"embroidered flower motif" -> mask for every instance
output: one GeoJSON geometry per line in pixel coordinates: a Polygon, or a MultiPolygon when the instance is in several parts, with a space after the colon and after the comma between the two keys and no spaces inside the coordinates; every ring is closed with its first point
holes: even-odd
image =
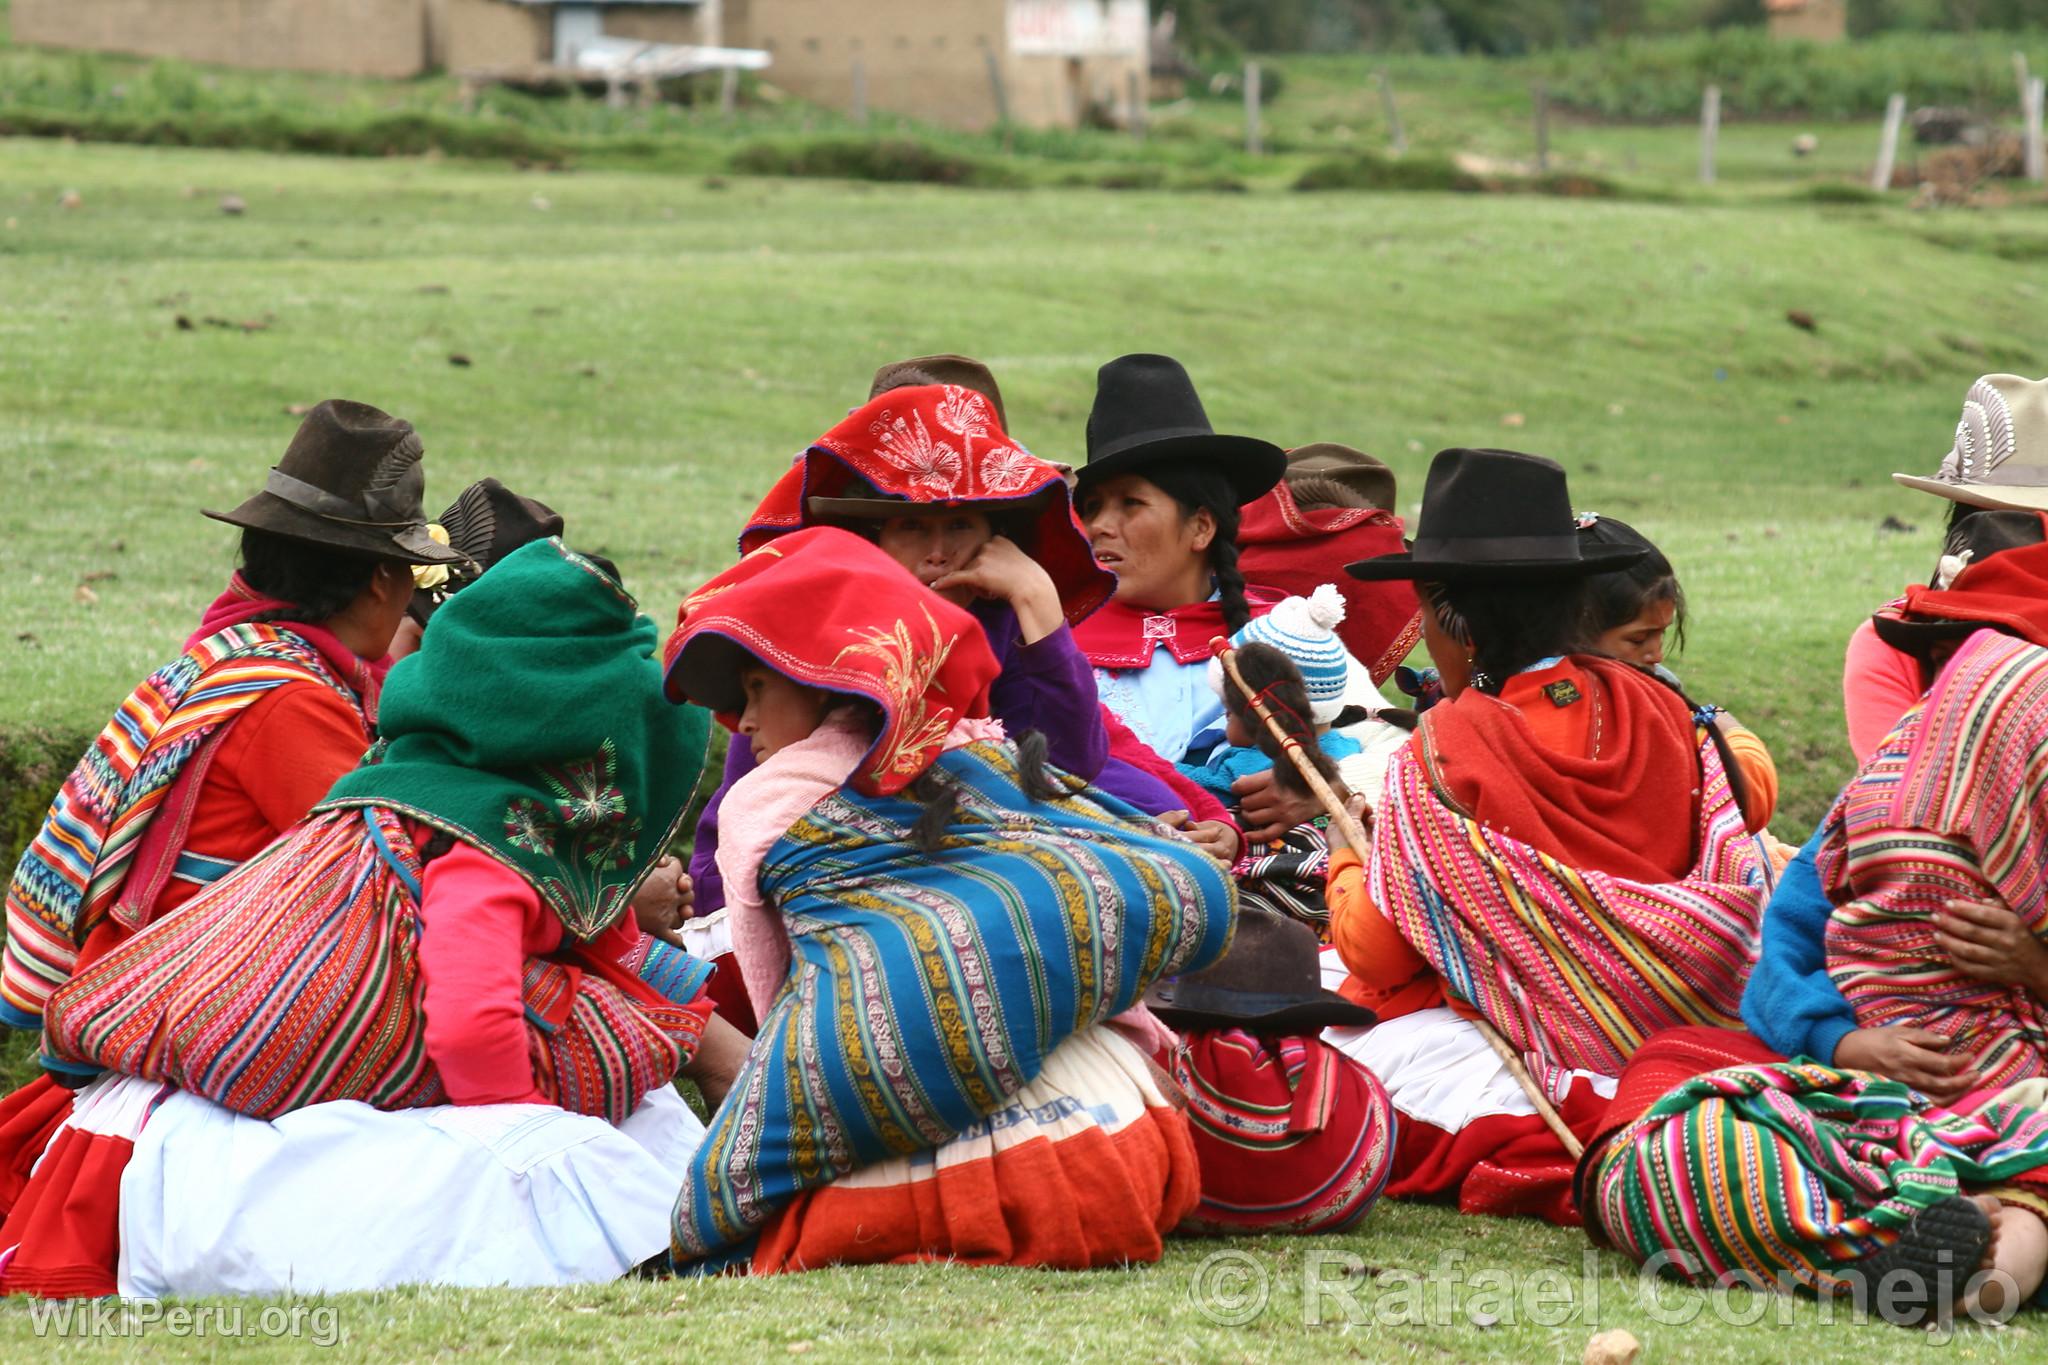
{"type": "Polygon", "coordinates": [[[544,856],[553,856],[555,831],[552,819],[547,809],[541,802],[529,797],[517,797],[507,806],[504,825],[505,836],[513,846],[544,856]]]}
{"type": "Polygon", "coordinates": [[[1032,478],[1037,461],[1027,452],[1016,446],[1003,446],[992,449],[983,455],[980,470],[980,478],[986,492],[1005,493],[1014,491],[1024,486],[1032,478]]]}
{"type": "Polygon", "coordinates": [[[960,452],[947,443],[932,436],[919,414],[913,411],[906,420],[886,410],[870,427],[885,459],[908,474],[911,487],[940,496],[953,494],[959,482],[963,466],[960,452]]]}
{"type": "Polygon", "coordinates": [[[586,829],[624,821],[627,813],[624,793],[616,784],[616,757],[608,740],[598,756],[567,762],[552,770],[543,769],[544,780],[558,796],[557,809],[565,825],[572,829],[586,829]],[[601,778],[598,770],[601,761],[606,771],[601,778]]]}
{"type": "Polygon", "coordinates": [[[975,438],[986,437],[992,429],[993,421],[987,399],[980,392],[948,384],[936,410],[938,421],[947,430],[971,443],[975,438]]]}
{"type": "Polygon", "coordinates": [[[931,708],[927,694],[949,657],[954,641],[946,640],[928,608],[920,607],[933,640],[928,651],[920,653],[907,624],[899,619],[892,628],[869,627],[852,630],[860,642],[844,647],[835,658],[834,664],[850,655],[865,655],[882,661],[882,687],[889,700],[894,723],[883,735],[871,776],[878,780],[891,774],[914,773],[922,768],[926,751],[943,742],[954,721],[954,707],[931,708]]]}

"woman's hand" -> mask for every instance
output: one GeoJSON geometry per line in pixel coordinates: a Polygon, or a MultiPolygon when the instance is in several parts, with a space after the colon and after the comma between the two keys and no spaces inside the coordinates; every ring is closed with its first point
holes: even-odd
{"type": "Polygon", "coordinates": [[[1298,795],[1279,786],[1272,769],[1236,779],[1232,787],[1246,839],[1253,843],[1273,843],[1284,837],[1289,830],[1326,813],[1319,800],[1313,796],[1298,795]]]}
{"type": "Polygon", "coordinates": [[[2001,903],[1959,900],[1948,901],[1934,919],[1936,940],[1959,971],[1977,980],[2027,989],[2037,997],[2048,1001],[2048,950],[2013,910],[2001,903]]]}
{"type": "Polygon", "coordinates": [[[1884,1027],[1852,1030],[1837,1045],[1833,1065],[1842,1069],[1872,1072],[1913,1087],[1939,1103],[1950,1103],[1975,1086],[1977,1077],[1967,1058],[1951,1052],[1949,1040],[1930,1030],[1911,1027],[1884,1027]]]}
{"type": "Polygon", "coordinates": [[[681,1074],[692,1078],[713,1110],[721,1105],[737,1077],[750,1049],[751,1040],[718,1014],[714,1013],[706,1020],[697,1049],[691,1060],[681,1068],[681,1074]]]}
{"type": "Polygon", "coordinates": [[[1165,813],[1156,818],[1216,860],[1227,866],[1235,864],[1241,850],[1242,840],[1237,830],[1227,823],[1219,821],[1192,822],[1188,811],[1180,810],[1165,813]]]}
{"type": "Polygon", "coordinates": [[[998,535],[986,542],[963,568],[941,576],[929,586],[940,592],[966,587],[982,597],[1007,601],[1017,616],[1022,644],[1030,645],[1057,631],[1065,619],[1056,589],[1047,571],[1007,537],[998,535]]]}
{"type": "Polygon", "coordinates": [[[694,894],[692,882],[679,859],[671,855],[658,861],[636,893],[632,903],[637,923],[645,933],[673,944],[677,943],[676,934],[691,912],[694,894]]]}

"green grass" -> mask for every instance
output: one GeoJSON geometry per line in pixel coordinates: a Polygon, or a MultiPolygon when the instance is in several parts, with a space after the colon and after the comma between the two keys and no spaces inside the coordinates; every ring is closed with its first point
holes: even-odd
{"type": "MultiPolygon", "coordinates": [[[[1699,695],[1729,704],[1772,743],[1785,777],[1784,834],[1800,834],[1848,771],[1837,698],[1841,642],[1859,617],[1931,566],[1942,508],[1885,477],[1935,466],[1969,381],[1984,370],[2039,371],[2048,336],[2038,272],[2048,218],[2038,207],[1961,215],[1755,201],[1670,204],[1431,194],[1188,196],[1146,192],[952,190],[597,172],[542,174],[450,162],[340,160],[0,141],[0,473],[0,741],[29,727],[84,731],[177,643],[231,566],[232,534],[195,510],[232,505],[279,455],[295,424],[285,407],[346,393],[413,418],[427,439],[433,506],[487,472],[560,508],[576,541],[613,555],[657,618],[729,557],[733,528],[791,454],[856,403],[878,361],[941,349],[983,355],[1000,375],[1017,435],[1042,455],[1079,460],[1094,366],[1125,349],[1166,348],[1187,360],[1219,425],[1291,443],[1338,439],[1386,456],[1413,504],[1430,451],[1448,444],[1512,444],[1564,459],[1580,506],[1631,519],[1670,551],[1694,605],[1691,648],[1676,664],[1699,695]],[[1818,334],[1785,325],[1788,307],[1814,313],[1818,334]],[[241,218],[217,211],[228,191],[249,203],[241,218]]],[[[1241,1244],[1274,1277],[1274,1307],[1244,1328],[1210,1322],[1189,1296],[1209,1244],[1177,1242],[1161,1267],[1083,1276],[928,1267],[826,1273],[783,1281],[628,1285],[542,1293],[417,1291],[336,1300],[351,1353],[374,1357],[707,1354],[740,1359],[932,1354],[1010,1358],[1576,1360],[1594,1328],[1629,1327],[1659,1360],[2040,1359],[2038,1328],[1967,1332],[1948,1346],[1886,1328],[1819,1327],[1812,1303],[1754,1326],[1659,1323],[1615,1256],[1595,1259],[1598,1311],[1586,1309],[1580,1234],[1385,1205],[1353,1237],[1241,1244]],[[1583,1311],[1549,1326],[1469,1285],[1420,1324],[1373,1320],[1396,1271],[1427,1272],[1455,1250],[1529,1291],[1562,1272],[1583,1311]],[[1355,1279],[1366,1323],[1302,1326],[1303,1257],[1313,1250],[1351,1251],[1382,1274],[1355,1279]]],[[[42,1358],[25,1306],[0,1305],[0,1357],[42,1358]]],[[[219,1341],[144,1337],[164,1356],[210,1354],[219,1341]]],[[[260,1344],[272,1353],[315,1353],[305,1340],[260,1344]]],[[[1667,1289],[1675,1313],[1706,1300],[1667,1289]]]]}
{"type": "MultiPolygon", "coordinates": [[[[1823,1320],[1817,1303],[1640,1283],[1619,1256],[1588,1251],[1582,1235],[1531,1222],[1464,1218],[1441,1208],[1381,1203],[1354,1234],[1318,1238],[1172,1242],[1160,1265],[1081,1274],[937,1266],[837,1269],[770,1279],[626,1283],[573,1289],[469,1291],[424,1289],[295,1301],[305,1336],[234,1341],[173,1336],[165,1325],[64,1350],[184,1359],[235,1351],[235,1360],[319,1358],[336,1335],[348,1359],[714,1359],[719,1361],[925,1359],[1021,1361],[1579,1361],[1594,1332],[1625,1328],[1645,1344],[1645,1362],[1801,1361],[1803,1365],[1865,1365],[1869,1361],[2038,1361],[2044,1328],[2028,1317],[2005,1330],[1965,1326],[1948,1335],[1823,1320]],[[1265,1310],[1242,1324],[1215,1321],[1200,1308],[1214,1274],[1203,1263],[1221,1252],[1269,1289],[1265,1310]]],[[[28,1304],[0,1302],[0,1353],[13,1360],[53,1358],[50,1337],[37,1338],[28,1304]]],[[[253,1337],[263,1304],[178,1304],[193,1311],[239,1307],[253,1337]]],[[[280,1301],[273,1316],[281,1325],[294,1305],[280,1301]]]]}

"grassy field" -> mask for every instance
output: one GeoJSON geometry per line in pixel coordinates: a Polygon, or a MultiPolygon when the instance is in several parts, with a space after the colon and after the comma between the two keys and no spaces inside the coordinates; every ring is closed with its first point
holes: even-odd
{"type": "MultiPolygon", "coordinates": [[[[860,399],[877,362],[947,348],[985,356],[1002,379],[1016,434],[1040,454],[1078,460],[1095,365],[1126,349],[1169,349],[1189,363],[1218,425],[1284,441],[1343,440],[1387,457],[1412,503],[1430,452],[1447,444],[1508,444],[1563,459],[1580,506],[1631,519],[1667,547],[1694,602],[1690,647],[1676,664],[1699,695],[1729,704],[1772,742],[1786,780],[1782,834],[1800,835],[1848,771],[1837,692],[1841,643],[1857,619],[1932,565],[1943,508],[1885,477],[1938,463],[1969,380],[1985,370],[2042,370],[2048,211],[1942,214],[1787,205],[1741,194],[1682,206],[1491,197],[962,191],[599,172],[544,174],[434,161],[344,161],[0,140],[0,733],[96,728],[120,693],[171,650],[232,565],[232,533],[197,516],[252,488],[295,428],[287,407],[342,393],[415,419],[429,448],[431,506],[487,472],[560,508],[576,541],[615,556],[656,617],[727,559],[735,525],[788,457],[860,399]],[[1789,327],[1787,309],[1811,312],[1817,332],[1789,327]]],[[[1210,1245],[1180,1243],[1158,1268],[1085,1276],[916,1268],[821,1274],[788,1281],[628,1285],[549,1293],[400,1292],[329,1303],[351,1353],[370,1357],[703,1354],[746,1359],[930,1354],[994,1358],[1576,1360],[1594,1329],[1628,1327],[1658,1360],[2040,1359],[2039,1328],[1967,1329],[1953,1342],[1877,1327],[1817,1326],[1815,1305],[1709,1300],[1674,1288],[1649,1298],[1610,1255],[1585,1266],[1579,1234],[1385,1205],[1352,1237],[1233,1244],[1274,1287],[1268,1311],[1237,1327],[1202,1313],[1210,1245]],[[1355,1310],[1318,1295],[1323,1326],[1305,1326],[1304,1275],[1312,1252],[1356,1255],[1355,1310]],[[1408,1272],[1438,1281],[1425,1304],[1391,1298],[1408,1272]]],[[[179,1357],[221,1349],[161,1326],[100,1347],[179,1357]]],[[[0,1356],[49,1351],[25,1305],[0,1306],[0,1356]]],[[[311,1335],[258,1343],[274,1355],[318,1354],[311,1335]]]]}

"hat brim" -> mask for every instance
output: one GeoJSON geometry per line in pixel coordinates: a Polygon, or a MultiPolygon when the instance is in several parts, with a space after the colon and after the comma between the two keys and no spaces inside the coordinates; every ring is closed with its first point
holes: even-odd
{"type": "Polygon", "coordinates": [[[1944,480],[1894,473],[1892,477],[1900,486],[1932,494],[1960,504],[1992,510],[2048,511],[2048,487],[1952,483],[1944,480]]]}
{"type": "Polygon", "coordinates": [[[1058,486],[1047,486],[1026,496],[1013,498],[952,499],[938,501],[916,501],[895,498],[809,497],[804,500],[808,516],[815,519],[882,520],[899,516],[950,510],[984,510],[991,514],[1040,510],[1060,492],[1058,486]]]}
{"type": "Polygon", "coordinates": [[[1333,1027],[1370,1027],[1378,1021],[1375,1012],[1331,991],[1321,989],[1304,993],[1255,993],[1211,986],[1199,981],[1169,981],[1158,984],[1146,997],[1147,1006],[1170,1026],[1180,1029],[1215,1027],[1242,1027],[1254,1032],[1298,1032],[1333,1027]]]}
{"type": "Polygon", "coordinates": [[[1895,649],[1923,660],[1933,648],[1945,643],[1959,644],[1980,630],[1999,630],[2000,626],[1994,622],[1958,620],[1907,620],[1881,613],[1872,617],[1873,628],[1881,641],[1895,649]]]}
{"type": "Polygon", "coordinates": [[[1583,546],[1577,559],[1531,559],[1478,561],[1421,559],[1406,551],[1345,564],[1345,573],[1365,581],[1405,580],[1456,583],[1499,581],[1560,581],[1620,570],[1641,561],[1649,552],[1644,546],[1583,546]]]}
{"type": "Polygon", "coordinates": [[[354,552],[371,557],[415,564],[457,565],[471,562],[467,554],[431,539],[423,522],[393,530],[340,523],[310,513],[266,491],[260,491],[231,511],[223,512],[202,509],[202,514],[210,519],[304,543],[354,552]]]}
{"type": "Polygon", "coordinates": [[[746,705],[739,677],[742,668],[757,661],[751,651],[729,638],[708,631],[689,640],[671,663],[664,679],[665,692],[671,701],[695,703],[719,715],[738,714],[746,705]]]}
{"type": "Polygon", "coordinates": [[[1214,463],[1231,484],[1240,506],[1262,497],[1280,482],[1286,471],[1286,454],[1279,446],[1256,438],[1206,433],[1197,433],[1108,445],[1077,471],[1077,493],[1103,480],[1125,474],[1144,474],[1145,468],[1164,463],[1214,463]]]}

